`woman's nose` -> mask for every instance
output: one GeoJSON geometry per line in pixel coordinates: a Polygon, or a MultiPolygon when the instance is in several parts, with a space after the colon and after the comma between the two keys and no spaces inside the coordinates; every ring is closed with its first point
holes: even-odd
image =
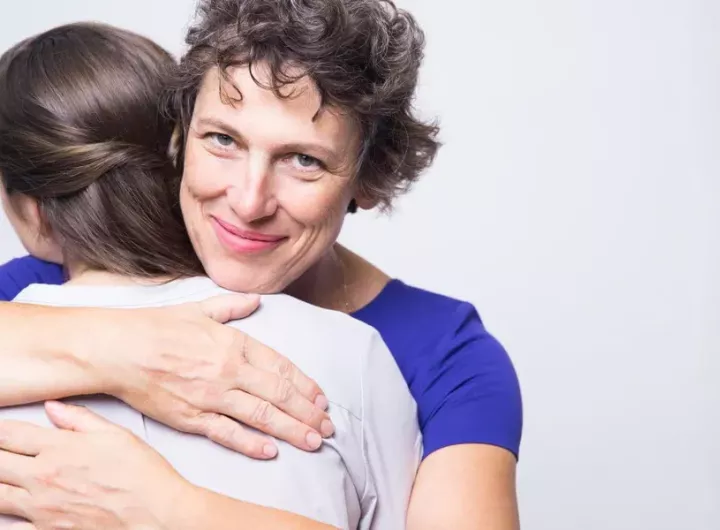
{"type": "Polygon", "coordinates": [[[228,189],[228,197],[231,207],[238,218],[247,223],[251,223],[273,215],[277,209],[277,202],[274,191],[271,165],[268,161],[258,158],[249,157],[244,173],[236,182],[238,184],[228,189]]]}

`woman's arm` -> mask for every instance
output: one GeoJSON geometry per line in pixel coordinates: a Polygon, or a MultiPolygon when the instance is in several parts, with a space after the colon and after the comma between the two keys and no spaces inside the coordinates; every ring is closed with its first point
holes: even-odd
{"type": "Polygon", "coordinates": [[[520,529],[515,484],[516,461],[513,453],[499,447],[479,444],[465,444],[443,448],[428,456],[420,468],[409,505],[407,530],[444,530],[450,528],[454,530],[516,530],[520,529]]]}
{"type": "Polygon", "coordinates": [[[315,450],[319,446],[310,433],[331,434],[321,430],[322,422],[330,419],[323,409],[327,402],[317,385],[285,358],[239,331],[219,323],[246,317],[258,306],[257,297],[231,295],[174,307],[133,310],[54,308],[12,303],[0,303],[0,405],[6,406],[85,394],[103,393],[115,396],[142,413],[181,431],[204,435],[216,442],[255,458],[275,457],[276,447],[269,439],[241,427],[241,422],[305,450],[315,450]]]}
{"type": "Polygon", "coordinates": [[[127,430],[113,424],[84,408],[48,402],[47,409],[49,417],[60,429],[49,429],[22,422],[0,421],[0,513],[30,520],[30,526],[23,525],[22,529],[45,530],[63,524],[78,530],[153,528],[172,530],[236,530],[240,528],[260,528],[270,530],[332,530],[330,526],[288,512],[254,505],[230,498],[193,486],[183,479],[161,455],[127,430]]]}
{"type": "Polygon", "coordinates": [[[519,527],[515,483],[515,472],[522,431],[522,401],[518,378],[509,356],[499,342],[486,331],[475,309],[469,304],[461,303],[437,315],[439,326],[444,332],[414,361],[418,371],[411,384],[418,403],[426,456],[420,467],[409,506],[407,530],[436,530],[450,528],[461,530],[515,530],[519,527]]]}
{"type": "Polygon", "coordinates": [[[237,530],[241,528],[254,528],[272,530],[337,530],[333,527],[292,513],[244,502],[218,494],[202,488],[196,488],[192,494],[188,496],[187,503],[182,511],[177,512],[167,527],[173,530],[196,530],[200,528],[210,530],[237,530]]]}
{"type": "Polygon", "coordinates": [[[86,394],[103,393],[105,389],[98,370],[94,369],[83,354],[91,335],[85,335],[85,340],[78,340],[76,331],[96,329],[93,323],[95,313],[81,309],[66,309],[60,310],[48,307],[9,303],[0,303],[0,336],[2,340],[0,347],[0,407],[86,394]]]}

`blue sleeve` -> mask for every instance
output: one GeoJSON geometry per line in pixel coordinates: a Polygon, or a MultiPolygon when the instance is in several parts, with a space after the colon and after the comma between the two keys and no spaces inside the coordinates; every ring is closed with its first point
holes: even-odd
{"type": "Polygon", "coordinates": [[[29,256],[22,258],[15,259],[0,266],[0,301],[12,301],[23,289],[32,284],[61,284],[64,280],[64,275],[62,267],[58,265],[39,260],[29,256]]]}
{"type": "Polygon", "coordinates": [[[522,433],[523,411],[520,387],[517,375],[509,356],[497,340],[487,332],[477,312],[471,304],[463,303],[458,305],[450,316],[447,331],[433,349],[430,366],[422,371],[431,375],[426,381],[414,381],[424,387],[421,393],[417,396],[421,428],[423,433],[425,457],[438,449],[452,445],[474,443],[494,445],[508,450],[518,457],[522,433]]]}

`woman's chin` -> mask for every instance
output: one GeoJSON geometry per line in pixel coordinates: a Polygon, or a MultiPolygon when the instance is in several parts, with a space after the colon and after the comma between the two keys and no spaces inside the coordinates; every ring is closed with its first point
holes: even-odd
{"type": "Polygon", "coordinates": [[[212,281],[219,286],[230,291],[243,293],[264,294],[276,294],[282,292],[286,286],[282,281],[268,277],[255,271],[246,270],[241,266],[224,266],[219,268],[210,267],[206,267],[207,274],[212,281]]]}

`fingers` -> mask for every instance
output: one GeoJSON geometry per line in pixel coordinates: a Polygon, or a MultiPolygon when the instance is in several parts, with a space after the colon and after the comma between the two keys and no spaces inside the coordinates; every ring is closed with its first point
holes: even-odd
{"type": "Polygon", "coordinates": [[[202,312],[208,317],[220,323],[225,323],[231,321],[245,318],[254,312],[258,308],[260,301],[259,295],[241,294],[232,294],[230,295],[220,295],[200,302],[199,306],[202,312]]]}
{"type": "MultiPolygon", "coordinates": [[[[246,393],[268,402],[288,415],[327,437],[333,434],[334,428],[327,412],[317,407],[304,396],[299,391],[289,380],[272,373],[257,369],[249,364],[245,364],[238,367],[237,382],[238,388],[246,393]]],[[[223,412],[234,416],[232,410],[223,412]]]]}
{"type": "Polygon", "coordinates": [[[85,407],[76,406],[54,401],[47,401],[45,405],[46,412],[53,424],[62,429],[80,432],[97,432],[121,429],[120,428],[91,411],[85,407]]]}
{"type": "Polygon", "coordinates": [[[0,482],[9,486],[24,487],[26,483],[23,478],[27,479],[31,474],[31,468],[34,461],[32,457],[17,454],[12,452],[4,451],[0,451],[0,482]]]}
{"type": "Polygon", "coordinates": [[[196,434],[202,435],[223,446],[252,458],[264,460],[274,458],[278,453],[277,446],[270,440],[241,426],[235,421],[221,414],[211,413],[202,413],[195,418],[191,429],[196,434]]]}
{"type": "MultiPolygon", "coordinates": [[[[10,485],[4,484],[0,484],[0,514],[16,516],[28,519],[28,508],[31,500],[30,495],[26,490],[10,485]]],[[[10,527],[15,530],[36,530],[35,527],[28,523],[18,523],[10,527]]]]}
{"type": "Polygon", "coordinates": [[[322,444],[322,437],[317,431],[283,412],[267,401],[238,390],[225,393],[225,402],[222,407],[222,413],[275,438],[285,441],[298,448],[307,451],[316,451],[322,444]]]}
{"type": "Polygon", "coordinates": [[[328,400],[316,382],[304,374],[289,360],[274,350],[248,336],[247,341],[244,345],[244,355],[248,362],[258,369],[273,373],[282,378],[287,380],[306,398],[318,408],[325,410],[328,405],[328,400]]]}
{"type": "Polygon", "coordinates": [[[31,456],[36,456],[50,443],[56,440],[60,432],[54,429],[46,428],[24,422],[10,420],[0,421],[0,450],[3,450],[22,455],[31,456]]]}

